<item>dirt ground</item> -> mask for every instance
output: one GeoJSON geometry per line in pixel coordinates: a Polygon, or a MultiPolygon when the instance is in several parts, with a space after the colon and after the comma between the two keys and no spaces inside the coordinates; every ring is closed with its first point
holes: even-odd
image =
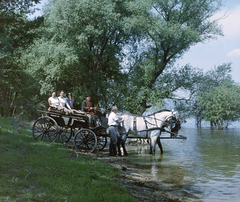
{"type": "Polygon", "coordinates": [[[90,157],[96,157],[101,161],[109,164],[114,167],[120,169],[118,170],[122,173],[121,177],[115,178],[116,182],[120,184],[127,189],[129,193],[140,201],[143,202],[154,202],[159,201],[159,202],[163,201],[166,202],[181,201],[185,201],[186,199],[178,197],[174,195],[172,190],[170,190],[162,185],[158,182],[153,181],[145,176],[144,175],[142,171],[141,173],[141,168],[139,168],[135,165],[127,161],[127,157],[110,157],[107,150],[103,151],[98,152],[100,153],[91,153],[83,154],[90,157]]]}

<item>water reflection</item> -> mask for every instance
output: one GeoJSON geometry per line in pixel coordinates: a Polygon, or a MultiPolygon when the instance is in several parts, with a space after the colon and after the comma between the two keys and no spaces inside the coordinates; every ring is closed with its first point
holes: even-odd
{"type": "Polygon", "coordinates": [[[164,152],[162,156],[158,148],[155,157],[149,154],[149,146],[147,145],[128,146],[129,155],[128,160],[137,165],[145,175],[153,181],[163,184],[168,190],[172,190],[177,196],[184,196],[193,201],[201,199],[201,201],[219,201],[223,200],[228,201],[240,201],[240,134],[240,130],[233,130],[218,131],[207,129],[182,129],[181,134],[183,134],[189,138],[185,141],[181,140],[162,140],[164,152]]]}

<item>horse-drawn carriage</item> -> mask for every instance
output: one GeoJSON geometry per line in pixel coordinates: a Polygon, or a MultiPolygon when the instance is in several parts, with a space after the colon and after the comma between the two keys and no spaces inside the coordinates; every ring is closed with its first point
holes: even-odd
{"type": "MultiPolygon", "coordinates": [[[[61,112],[57,111],[39,111],[43,113],[42,116],[37,119],[33,125],[32,133],[35,141],[43,141],[51,143],[56,142],[65,144],[72,141],[77,151],[82,152],[92,152],[97,149],[98,150],[103,150],[107,143],[107,137],[109,136],[107,132],[107,118],[102,117],[102,122],[101,126],[93,127],[89,127],[87,115],[83,114],[73,114],[67,115],[61,112]]],[[[161,144],[160,139],[186,139],[186,137],[176,134],[170,131],[175,123],[175,112],[168,110],[162,110],[147,116],[137,116],[129,114],[123,115],[126,119],[122,127],[125,134],[125,142],[126,138],[145,138],[151,140],[150,147],[153,154],[155,153],[155,146],[157,142],[162,152],[162,148],[161,144]],[[171,135],[168,137],[161,137],[161,132],[167,132],[171,135]],[[170,129],[166,130],[167,126],[170,129]]]]}
{"type": "Polygon", "coordinates": [[[37,141],[43,141],[51,143],[55,143],[54,142],[66,144],[71,140],[77,151],[90,152],[94,151],[96,149],[102,150],[106,146],[108,133],[107,135],[106,130],[107,126],[106,119],[107,118],[103,119],[103,123],[101,127],[90,127],[87,120],[87,116],[84,114],[79,114],[75,115],[73,114],[67,115],[59,111],[39,111],[43,113],[42,116],[37,119],[33,125],[32,131],[34,140],[37,141]]]}

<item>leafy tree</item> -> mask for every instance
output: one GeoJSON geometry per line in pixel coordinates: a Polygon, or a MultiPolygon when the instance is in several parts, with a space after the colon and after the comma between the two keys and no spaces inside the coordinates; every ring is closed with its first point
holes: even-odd
{"type": "Polygon", "coordinates": [[[199,106],[199,98],[198,100],[199,95],[205,92],[206,91],[210,91],[215,87],[217,87],[221,85],[225,82],[233,83],[230,73],[231,73],[231,63],[225,63],[223,64],[218,66],[204,73],[200,71],[195,81],[191,91],[188,91],[188,94],[191,94],[190,99],[186,99],[175,101],[175,105],[177,110],[181,112],[181,116],[183,119],[191,117],[195,118],[197,127],[201,127],[201,123],[204,118],[204,115],[202,114],[202,110],[199,106]]]}
{"type": "Polygon", "coordinates": [[[34,80],[20,67],[17,61],[21,54],[21,50],[29,45],[32,41],[36,34],[31,33],[30,30],[34,29],[39,26],[42,22],[43,18],[39,18],[32,21],[28,20],[25,14],[31,12],[31,7],[34,1],[36,4],[38,1],[27,0],[19,1],[10,1],[5,0],[0,2],[0,21],[1,19],[0,28],[0,96],[0,112],[2,116],[9,115],[14,115],[17,111],[20,112],[26,105],[26,99],[32,99],[33,87],[37,87],[34,84],[34,80]]]}
{"type": "Polygon", "coordinates": [[[41,85],[41,94],[46,95],[53,89],[72,91],[75,98],[75,103],[80,105],[85,96],[86,92],[92,92],[93,96],[95,102],[101,100],[101,105],[108,108],[107,103],[115,103],[120,98],[126,76],[121,66],[124,55],[122,49],[125,44],[130,44],[134,40],[129,33],[124,31],[124,18],[131,14],[126,10],[126,1],[118,0],[120,1],[106,0],[101,1],[91,0],[87,1],[81,0],[60,0],[58,1],[51,1],[46,10],[43,34],[43,37],[35,40],[33,45],[28,49],[22,58],[22,65],[26,67],[33,77],[38,80],[41,85]]]}
{"type": "MultiPolygon", "coordinates": [[[[147,44],[147,49],[142,52],[142,58],[136,66],[136,69],[141,68],[138,71],[140,75],[135,79],[136,85],[141,82],[142,88],[136,93],[137,101],[140,105],[140,114],[144,112],[147,108],[151,106],[151,98],[150,94],[157,96],[158,92],[155,91],[156,86],[162,85],[159,78],[167,68],[171,67],[177,59],[181,57],[188,51],[190,47],[198,43],[208,41],[215,38],[217,35],[221,35],[222,33],[216,21],[211,21],[210,19],[216,11],[218,11],[221,5],[221,1],[215,0],[155,0],[151,1],[145,0],[135,1],[130,3],[129,9],[133,14],[127,21],[129,27],[140,30],[142,34],[142,41],[147,44]]],[[[129,97],[126,99],[131,99],[132,88],[130,88],[129,97]]]]}
{"type": "Polygon", "coordinates": [[[34,5],[40,2],[40,0],[1,0],[0,5],[1,12],[5,12],[10,13],[15,15],[17,14],[16,10],[17,11],[21,13],[27,13],[34,12],[35,9],[31,9],[34,5]]]}
{"type": "Polygon", "coordinates": [[[223,129],[224,125],[224,122],[233,121],[237,120],[239,117],[240,111],[239,107],[240,103],[240,86],[239,86],[228,81],[229,82],[225,82],[221,85],[205,92],[200,93],[198,97],[199,105],[199,109],[202,110],[202,113],[205,119],[206,120],[210,121],[219,129],[223,129]]]}

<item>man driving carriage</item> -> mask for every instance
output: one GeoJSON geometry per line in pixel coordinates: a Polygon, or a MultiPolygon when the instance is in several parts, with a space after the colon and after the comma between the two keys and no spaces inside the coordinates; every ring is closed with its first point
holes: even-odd
{"type": "Polygon", "coordinates": [[[101,124],[101,123],[98,116],[95,113],[96,109],[97,109],[96,107],[92,107],[92,104],[90,100],[91,100],[91,93],[87,93],[86,95],[86,99],[82,102],[82,110],[87,113],[87,115],[89,119],[89,125],[92,126],[100,126],[101,124]]]}

